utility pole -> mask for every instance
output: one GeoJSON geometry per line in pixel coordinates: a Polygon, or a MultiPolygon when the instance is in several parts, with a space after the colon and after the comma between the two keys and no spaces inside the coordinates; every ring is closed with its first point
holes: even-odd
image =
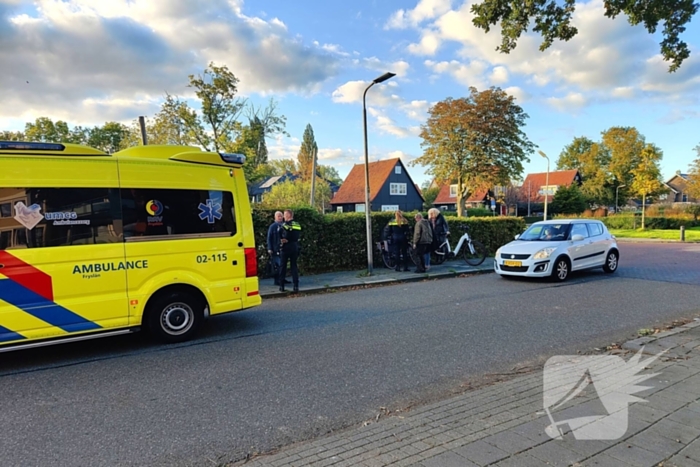
{"type": "Polygon", "coordinates": [[[531,180],[528,180],[528,217],[532,216],[531,215],[530,207],[531,193],[531,180]]]}

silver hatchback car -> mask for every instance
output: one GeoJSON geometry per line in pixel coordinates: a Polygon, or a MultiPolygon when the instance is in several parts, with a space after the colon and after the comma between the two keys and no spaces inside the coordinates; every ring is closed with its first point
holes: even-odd
{"type": "Polygon", "coordinates": [[[617,270],[619,261],[619,252],[615,238],[609,232],[604,224],[598,220],[581,219],[563,220],[558,219],[533,223],[523,234],[516,236],[515,240],[498,249],[494,263],[495,272],[502,276],[549,277],[559,281],[564,281],[572,271],[602,267],[605,272],[612,273],[617,270]]]}

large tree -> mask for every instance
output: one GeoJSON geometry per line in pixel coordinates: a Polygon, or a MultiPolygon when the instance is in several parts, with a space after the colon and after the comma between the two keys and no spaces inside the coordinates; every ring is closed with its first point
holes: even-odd
{"type": "MultiPolygon", "coordinates": [[[[275,184],[268,193],[263,196],[262,206],[268,209],[280,209],[309,206],[311,194],[311,181],[297,180],[275,184]]],[[[328,183],[318,178],[317,177],[314,195],[314,207],[321,212],[330,205],[331,193],[328,183]]]]}
{"type": "Polygon", "coordinates": [[[274,175],[278,175],[280,176],[286,173],[297,173],[297,162],[293,159],[276,159],[268,161],[268,165],[272,167],[274,175]]]}
{"type": "MultiPolygon", "coordinates": [[[[575,9],[575,0],[565,0],[561,2],[542,0],[528,2],[521,0],[485,0],[472,6],[471,10],[474,14],[473,24],[489,33],[492,26],[501,25],[502,44],[496,49],[504,53],[508,53],[515,48],[520,37],[533,24],[533,31],[540,34],[543,40],[540,46],[541,52],[550,47],[555,40],[568,41],[578,33],[577,28],[570,23],[575,9]]],[[[661,47],[661,53],[665,60],[670,62],[669,72],[676,71],[690,54],[687,44],[678,37],[684,32],[687,24],[698,10],[698,4],[691,0],[605,0],[605,17],[614,18],[622,13],[626,15],[629,23],[633,25],[643,24],[649,33],[655,34],[659,23],[663,24],[661,47]]]]}
{"type": "Polygon", "coordinates": [[[20,131],[0,131],[0,141],[22,141],[26,140],[24,132],[20,131]]]}
{"type": "Polygon", "coordinates": [[[565,186],[560,187],[556,192],[552,200],[551,208],[553,212],[557,214],[578,215],[585,211],[588,206],[587,199],[575,183],[567,187],[565,186]]]}
{"type": "Polygon", "coordinates": [[[611,183],[609,169],[611,156],[609,150],[604,146],[586,137],[575,137],[571,144],[567,145],[560,154],[557,163],[557,170],[578,170],[582,178],[581,192],[589,203],[599,205],[608,205],[611,201],[611,183]]]}
{"type": "Polygon", "coordinates": [[[80,127],[75,127],[71,129],[67,123],[63,121],[59,121],[53,122],[49,117],[38,117],[33,123],[29,122],[25,125],[24,137],[29,141],[45,142],[85,144],[87,136],[87,131],[80,127]]]}
{"type": "Polygon", "coordinates": [[[87,141],[87,145],[108,153],[113,153],[125,149],[131,145],[132,141],[130,128],[123,124],[115,122],[108,122],[100,127],[94,127],[88,131],[87,141]]]}
{"type": "Polygon", "coordinates": [[[690,169],[688,175],[688,181],[687,192],[690,197],[700,200],[700,143],[693,149],[697,152],[697,157],[690,165],[690,169]]]}
{"type": "Polygon", "coordinates": [[[331,166],[325,165],[317,165],[317,174],[322,178],[330,182],[332,182],[339,186],[342,184],[343,180],[339,175],[337,169],[331,166]]]}
{"type": "Polygon", "coordinates": [[[469,96],[457,99],[449,98],[439,102],[430,108],[428,121],[420,127],[424,154],[411,163],[430,167],[427,171],[439,181],[457,183],[457,207],[459,216],[463,215],[464,205],[463,200],[471,192],[482,189],[489,189],[497,185],[505,185],[512,179],[519,178],[523,170],[522,162],[529,160],[528,155],[533,152],[534,145],[530,142],[522,129],[528,116],[515,102],[515,98],[495,86],[481,92],[471,86],[469,96]]]}
{"type": "Polygon", "coordinates": [[[307,124],[304,132],[300,149],[297,157],[299,174],[302,180],[311,180],[313,168],[314,160],[317,156],[318,147],[315,140],[313,129],[310,124],[307,124]]]}
{"type": "Polygon", "coordinates": [[[637,163],[631,170],[632,180],[630,190],[642,199],[642,229],[645,229],[645,215],[646,201],[647,197],[657,195],[662,187],[660,164],[663,155],[661,150],[653,144],[646,144],[642,150],[637,163]]]}

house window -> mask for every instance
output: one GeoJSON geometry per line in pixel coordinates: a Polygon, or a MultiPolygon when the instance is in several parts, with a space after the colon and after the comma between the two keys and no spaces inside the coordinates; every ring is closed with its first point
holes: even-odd
{"type": "Polygon", "coordinates": [[[666,201],[668,198],[668,194],[666,193],[659,195],[659,200],[662,201],[666,201]]]}
{"type": "Polygon", "coordinates": [[[365,208],[365,204],[364,203],[362,204],[356,204],[355,207],[355,212],[366,212],[365,208]]]}
{"type": "Polygon", "coordinates": [[[688,202],[688,196],[687,194],[683,194],[682,197],[682,202],[688,202]]]}
{"type": "Polygon", "coordinates": [[[343,207],[341,206],[337,206],[336,208],[336,212],[342,213],[343,211],[343,207]]]}
{"type": "Polygon", "coordinates": [[[391,183],[390,186],[390,195],[406,195],[407,193],[407,184],[405,183],[391,183]]]}
{"type": "Polygon", "coordinates": [[[548,185],[542,185],[539,191],[540,196],[541,195],[553,195],[557,192],[558,186],[559,185],[552,185],[546,186],[548,185]]]}
{"type": "Polygon", "coordinates": [[[381,211],[395,211],[399,210],[399,206],[397,205],[382,205],[381,207],[381,211]]]}
{"type": "Polygon", "coordinates": [[[458,185],[450,185],[449,197],[454,198],[458,197],[457,196],[458,185]]]}
{"type": "Polygon", "coordinates": [[[401,171],[401,167],[402,166],[399,165],[395,166],[395,174],[399,174],[403,173],[401,171]]]}

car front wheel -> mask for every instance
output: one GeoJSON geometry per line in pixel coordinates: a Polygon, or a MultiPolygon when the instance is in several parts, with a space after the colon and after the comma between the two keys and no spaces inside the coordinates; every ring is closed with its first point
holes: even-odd
{"type": "Polygon", "coordinates": [[[603,267],[604,272],[609,273],[613,273],[618,269],[619,259],[617,251],[613,250],[607,254],[605,263],[603,267]]]}
{"type": "Polygon", "coordinates": [[[552,279],[559,282],[562,282],[566,280],[569,274],[570,270],[570,266],[569,262],[566,258],[562,257],[557,259],[554,265],[552,273],[552,279]]]}

